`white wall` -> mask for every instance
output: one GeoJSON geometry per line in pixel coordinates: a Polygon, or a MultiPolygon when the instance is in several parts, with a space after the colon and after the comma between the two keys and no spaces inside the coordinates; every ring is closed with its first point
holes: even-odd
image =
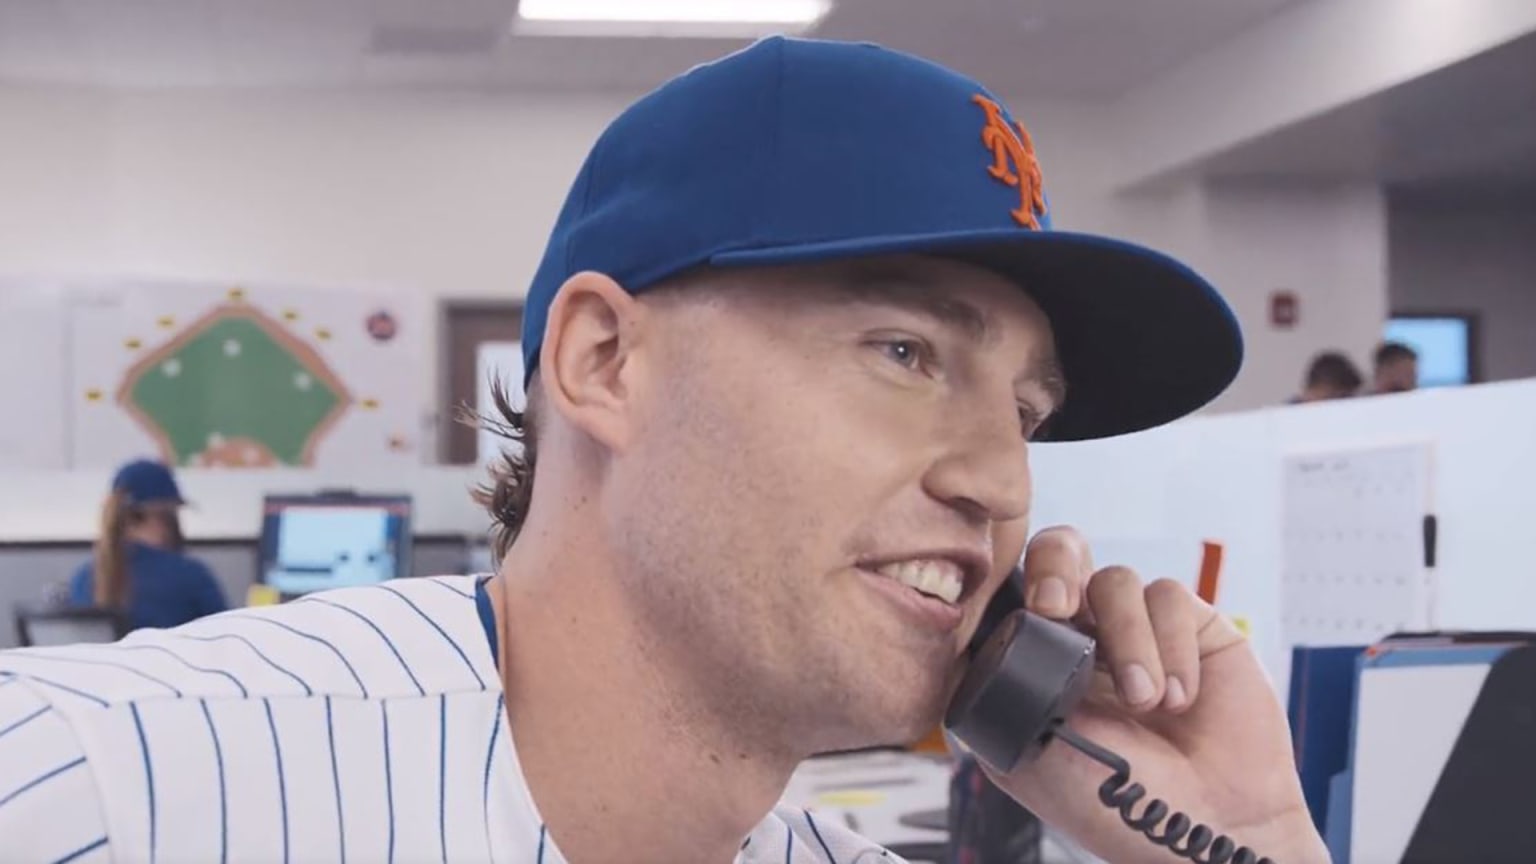
{"type": "Polygon", "coordinates": [[[1224,182],[1176,185],[1172,190],[1122,195],[1108,231],[1170,251],[1201,272],[1224,293],[1243,325],[1246,345],[1245,363],[1236,383],[1211,406],[1214,411],[1252,409],[1280,403],[1298,391],[1308,360],[1320,350],[1344,350],[1364,360],[1378,341],[1386,312],[1385,212],[1381,192],[1372,184],[1317,185],[1224,182]],[[1294,294],[1299,300],[1299,321],[1293,328],[1277,329],[1269,321],[1269,296],[1280,289],[1294,294]]]}
{"type": "Polygon", "coordinates": [[[1487,380],[1536,377],[1536,196],[1492,198],[1393,195],[1389,201],[1390,298],[1394,312],[1464,310],[1480,312],[1483,374],[1487,380]]]}
{"type": "MultiPolygon", "coordinates": [[[[0,228],[26,230],[0,232],[0,272],[130,273],[205,278],[404,286],[442,297],[516,297],[525,290],[566,189],[596,136],[630,99],[612,95],[531,96],[432,92],[314,94],[139,92],[104,95],[64,89],[0,89],[1,178],[17,191],[0,199],[0,228]]],[[[1077,105],[1021,105],[1047,160],[1052,195],[1069,227],[1103,220],[1097,112],[1077,105]]]]}
{"type": "Polygon", "coordinates": [[[241,96],[148,94],[115,96],[92,131],[109,142],[110,178],[83,192],[109,225],[102,270],[204,277],[409,287],[437,296],[516,296],[532,273],[555,211],[590,142],[622,104],[613,99],[509,99],[443,93],[400,96],[354,94],[241,96]]]}
{"type": "Polygon", "coordinates": [[[112,185],[110,97],[71,90],[22,90],[0,87],[0,188],[6,191],[0,198],[0,273],[79,273],[100,265],[109,266],[112,216],[105,204],[112,185]]]}
{"type": "MultiPolygon", "coordinates": [[[[124,275],[402,288],[429,298],[515,298],[524,292],[567,186],[599,130],[628,100],[617,96],[442,93],[95,93],[77,90],[0,88],[0,189],[0,276],[124,275]]],[[[1370,274],[1381,240],[1374,196],[1354,190],[1207,189],[1196,182],[1133,197],[1115,192],[1117,149],[1107,113],[1092,106],[1025,101],[1012,105],[1036,137],[1058,225],[1067,229],[1121,233],[1171,250],[1217,281],[1242,315],[1252,343],[1247,372],[1220,404],[1229,409],[1272,404],[1289,394],[1314,346],[1366,343],[1379,328],[1380,278],[1370,274]],[[1280,282],[1304,294],[1309,306],[1300,329],[1275,340],[1264,335],[1262,294],[1280,282]],[[1351,285],[1350,297],[1326,289],[1351,285]]]]}
{"type": "Polygon", "coordinates": [[[1267,404],[1278,403],[1299,390],[1308,360],[1320,350],[1343,350],[1363,360],[1377,343],[1387,311],[1386,224],[1383,200],[1376,186],[1359,184],[1318,188],[1222,185],[1211,189],[1207,214],[1212,234],[1213,279],[1230,291],[1239,316],[1245,321],[1249,359],[1242,374],[1241,389],[1228,395],[1221,404],[1232,407],[1256,407],[1248,396],[1267,396],[1267,404]],[[1282,289],[1295,294],[1299,302],[1299,324],[1293,328],[1279,330],[1268,323],[1270,293],[1282,289]]]}

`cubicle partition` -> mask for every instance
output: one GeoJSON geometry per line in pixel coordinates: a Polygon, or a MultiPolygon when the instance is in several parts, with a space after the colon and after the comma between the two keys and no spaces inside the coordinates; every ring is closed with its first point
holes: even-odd
{"type": "MultiPolygon", "coordinates": [[[[0,650],[18,645],[13,614],[17,608],[51,603],[65,590],[76,568],[91,556],[91,543],[83,541],[0,542],[0,650]]],[[[255,538],[216,538],[189,541],[186,552],[210,567],[232,605],[243,605],[248,589],[257,581],[258,553],[255,538]]],[[[413,546],[411,576],[424,576],[466,573],[484,564],[477,552],[484,538],[458,534],[416,534],[413,546]]]]}
{"type": "MultiPolygon", "coordinates": [[[[1295,644],[1368,644],[1397,629],[1536,630],[1536,534],[1530,527],[1536,511],[1536,379],[1217,415],[1186,420],[1143,434],[1089,443],[1036,446],[1031,454],[1036,498],[1031,517],[1035,529],[1062,522],[1080,527],[1094,544],[1095,562],[1132,564],[1147,578],[1174,577],[1193,587],[1198,581],[1202,543],[1213,540],[1224,548],[1217,606],[1244,621],[1282,699],[1287,692],[1291,650],[1295,644]],[[1288,470],[1296,459],[1406,449],[1427,450],[1426,471],[1414,480],[1425,489],[1420,508],[1391,525],[1372,525],[1372,533],[1389,530],[1402,538],[1401,548],[1382,547],[1380,560],[1364,555],[1355,573],[1334,572],[1321,581],[1305,571],[1314,550],[1288,531],[1288,470]],[[1354,626],[1355,609],[1397,583],[1372,570],[1381,561],[1402,562],[1404,553],[1423,591],[1423,620],[1370,632],[1354,626]],[[1348,622],[1329,633],[1303,629],[1288,611],[1299,604],[1350,613],[1348,622]]],[[[1335,513],[1340,531],[1360,531],[1360,518],[1375,519],[1378,509],[1363,504],[1335,513]]],[[[1361,488],[1362,503],[1375,492],[1361,488]]],[[[1397,480],[1372,480],[1386,487],[1397,480]]]]}
{"type": "MultiPolygon", "coordinates": [[[[188,552],[211,568],[232,604],[242,604],[258,573],[257,543],[266,495],[338,490],[408,495],[412,499],[413,548],[411,576],[462,573],[485,565],[484,544],[490,519],[469,494],[483,474],[470,467],[426,466],[381,477],[363,465],[337,468],[244,470],[186,468],[178,470],[178,481],[192,505],[183,512],[182,523],[188,539],[188,552]]],[[[102,498],[110,482],[110,468],[63,471],[0,471],[0,648],[15,646],[14,613],[18,605],[45,604],[64,588],[75,569],[89,558],[102,498]]]]}

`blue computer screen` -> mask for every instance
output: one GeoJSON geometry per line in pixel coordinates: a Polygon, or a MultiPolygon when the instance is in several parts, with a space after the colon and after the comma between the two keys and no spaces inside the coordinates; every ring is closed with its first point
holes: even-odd
{"type": "Polygon", "coordinates": [[[1470,324],[1467,319],[1459,317],[1405,317],[1391,319],[1386,328],[1385,339],[1409,345],[1418,355],[1419,384],[1423,387],[1452,386],[1466,384],[1471,380],[1470,324]]]}
{"type": "Polygon", "coordinates": [[[296,595],[334,588],[372,584],[407,575],[410,567],[411,503],[407,496],[369,497],[283,496],[266,499],[260,544],[262,582],[284,595],[296,595]]]}

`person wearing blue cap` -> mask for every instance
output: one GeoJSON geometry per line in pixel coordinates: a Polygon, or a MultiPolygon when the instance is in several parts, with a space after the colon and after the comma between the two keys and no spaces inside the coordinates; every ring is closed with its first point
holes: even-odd
{"type": "MultiPolygon", "coordinates": [[[[1081,534],[1067,527],[1032,531],[1029,451],[1040,442],[1103,438],[1157,426],[1199,409],[1235,377],[1242,341],[1230,309],[1201,277],[1161,254],[1113,240],[1058,231],[1029,134],[979,83],[923,59],[871,45],[774,37],[681,75],[628,108],[602,133],[576,177],[527,296],[523,326],[528,410],[513,411],[504,392],[493,425],[519,441],[481,493],[499,533],[495,575],[413,579],[313,595],[280,607],[232,612],[114,646],[0,653],[0,720],[25,724],[0,739],[0,842],[11,860],[505,861],[532,864],[835,864],[899,859],[829,815],[780,803],[793,772],[813,754],[914,741],[935,729],[973,662],[968,646],[996,595],[1097,633],[1099,669],[1051,743],[1020,727],[1018,743],[1044,749],[991,780],[1048,824],[1116,864],[1196,860],[1309,864],[1328,860],[1298,784],[1284,713],[1252,650],[1234,625],[1182,586],[1095,564],[1081,534]],[[1066,744],[1082,735],[1128,759],[1137,780],[1211,828],[1134,829],[1100,798],[1109,771],[1066,744]]],[[[994,728],[991,744],[1011,742],[1012,723],[994,728]]]]}
{"type": "Polygon", "coordinates": [[[75,606],[116,610],[125,615],[129,628],[172,628],[228,608],[222,589],[204,564],[184,554],[178,509],[186,504],[171,470],[160,461],[136,460],[123,465],[114,476],[109,494],[103,502],[101,523],[92,559],[81,565],[71,581],[70,598],[75,606]]]}

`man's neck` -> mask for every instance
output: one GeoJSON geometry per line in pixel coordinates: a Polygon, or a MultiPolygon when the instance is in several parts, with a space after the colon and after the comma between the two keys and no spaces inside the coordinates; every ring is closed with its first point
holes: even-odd
{"type": "Polygon", "coordinates": [[[573,864],[638,859],[701,864],[732,862],[745,837],[779,799],[798,760],[792,754],[764,752],[760,742],[743,741],[736,726],[709,713],[681,676],[650,651],[634,615],[627,613],[617,583],[600,568],[601,550],[524,533],[491,586],[501,646],[501,664],[509,722],[526,782],[555,843],[573,864]],[[545,549],[573,550],[556,556],[540,554],[545,549]]]}

